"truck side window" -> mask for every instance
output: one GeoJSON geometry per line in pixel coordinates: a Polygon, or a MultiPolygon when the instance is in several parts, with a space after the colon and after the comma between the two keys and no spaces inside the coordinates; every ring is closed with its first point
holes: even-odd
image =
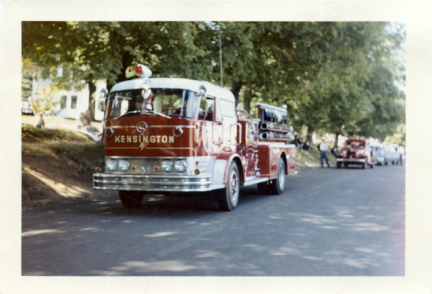
{"type": "Polygon", "coordinates": [[[201,120],[213,121],[214,113],[214,99],[212,98],[206,97],[202,97],[200,102],[199,117],[197,117],[201,120]]]}
{"type": "Polygon", "coordinates": [[[220,113],[223,117],[227,117],[234,118],[236,117],[236,114],[234,102],[222,99],[219,100],[220,109],[219,107],[220,113]]]}

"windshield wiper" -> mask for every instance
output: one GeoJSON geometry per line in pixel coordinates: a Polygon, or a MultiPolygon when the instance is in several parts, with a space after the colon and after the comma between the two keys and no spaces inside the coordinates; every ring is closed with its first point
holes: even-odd
{"type": "Polygon", "coordinates": [[[126,116],[130,114],[140,113],[142,111],[140,110],[132,110],[130,111],[129,111],[115,118],[116,119],[120,118],[121,117],[126,116]]]}
{"type": "MultiPolygon", "coordinates": [[[[142,115],[153,114],[159,115],[166,118],[171,119],[171,117],[165,114],[158,112],[150,110],[148,110],[142,115]]],[[[124,116],[131,115],[129,114],[141,113],[141,110],[131,110],[115,118],[116,119],[120,118],[124,116]]]]}
{"type": "Polygon", "coordinates": [[[171,119],[171,116],[169,116],[165,114],[158,112],[150,110],[146,110],[148,111],[144,114],[154,114],[159,115],[166,118],[171,119]]]}

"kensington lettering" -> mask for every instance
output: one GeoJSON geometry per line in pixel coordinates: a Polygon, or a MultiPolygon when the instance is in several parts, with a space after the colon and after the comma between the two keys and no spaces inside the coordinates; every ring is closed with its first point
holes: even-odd
{"type": "Polygon", "coordinates": [[[174,143],[174,136],[158,135],[147,136],[129,135],[118,135],[113,139],[115,139],[115,143],[147,143],[145,144],[151,143],[149,144],[156,143],[174,143]]]}

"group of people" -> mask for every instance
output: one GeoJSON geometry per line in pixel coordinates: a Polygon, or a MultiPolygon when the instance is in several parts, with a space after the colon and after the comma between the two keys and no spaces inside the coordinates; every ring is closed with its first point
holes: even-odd
{"type": "MultiPolygon", "coordinates": [[[[326,163],[327,167],[330,167],[329,160],[327,154],[329,147],[325,139],[318,146],[317,144],[317,148],[320,152],[320,163],[321,167],[324,167],[324,162],[326,163]]],[[[296,135],[295,138],[291,143],[295,145],[297,147],[307,151],[315,151],[314,147],[310,144],[308,140],[304,141],[296,135]]],[[[335,147],[331,149],[331,154],[335,157],[336,157],[336,153],[335,149],[337,149],[335,147]]]]}
{"type": "MultiPolygon", "coordinates": [[[[92,111],[88,110],[84,112],[81,112],[79,116],[76,121],[77,127],[79,131],[84,133],[92,138],[93,140],[98,141],[101,139],[101,132],[95,127],[91,125],[92,119],[91,112],[92,111]]],[[[40,129],[44,129],[45,127],[45,123],[44,114],[45,113],[41,112],[35,116],[35,127],[40,129]]]]}
{"type": "Polygon", "coordinates": [[[314,151],[314,149],[311,145],[307,140],[303,142],[303,139],[302,139],[297,136],[296,135],[294,141],[290,142],[293,144],[297,147],[307,151],[314,151]]]}

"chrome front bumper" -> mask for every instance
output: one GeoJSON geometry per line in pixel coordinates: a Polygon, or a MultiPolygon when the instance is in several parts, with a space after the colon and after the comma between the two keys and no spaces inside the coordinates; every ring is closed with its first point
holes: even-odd
{"type": "Polygon", "coordinates": [[[158,192],[192,192],[209,191],[218,187],[211,187],[211,180],[210,176],[175,176],[145,175],[115,174],[97,173],[93,175],[93,186],[95,189],[110,190],[126,190],[130,191],[133,190],[158,192]]]}
{"type": "Polygon", "coordinates": [[[355,163],[364,163],[366,162],[366,158],[337,158],[336,161],[338,162],[355,163]]]}

